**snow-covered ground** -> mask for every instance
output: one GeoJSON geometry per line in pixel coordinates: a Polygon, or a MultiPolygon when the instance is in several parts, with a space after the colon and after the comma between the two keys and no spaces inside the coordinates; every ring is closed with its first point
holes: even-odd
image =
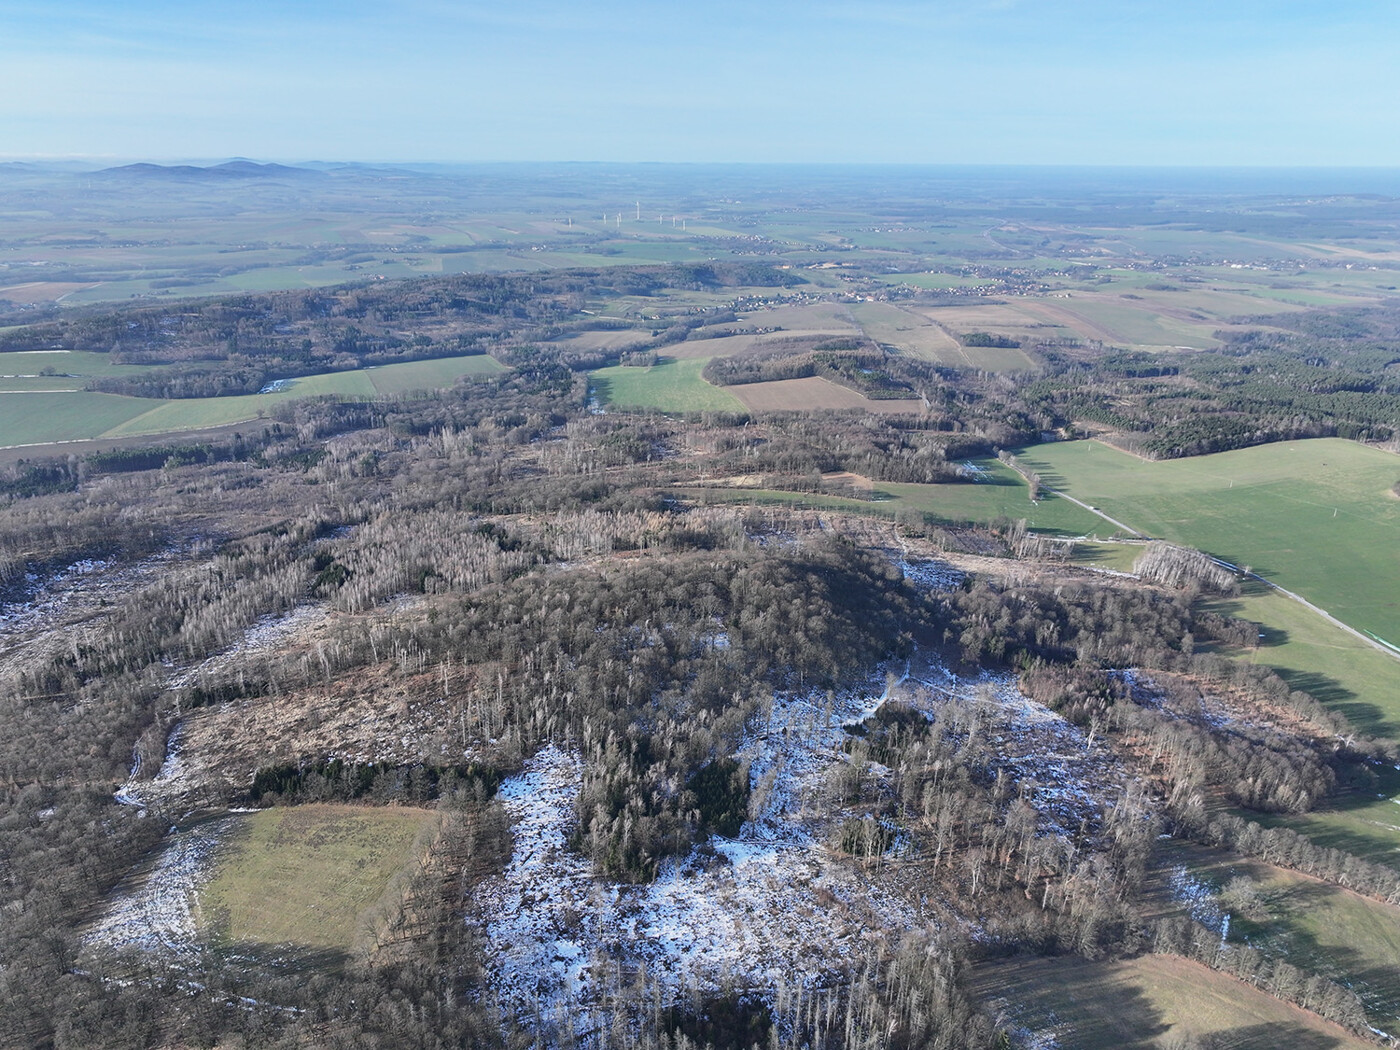
{"type": "Polygon", "coordinates": [[[967,574],[947,562],[933,560],[917,561],[900,560],[896,562],[908,582],[917,589],[930,590],[949,590],[961,585],[967,574]]]}
{"type": "Polygon", "coordinates": [[[1122,794],[1132,777],[1107,744],[1020,692],[1014,675],[985,672],[975,677],[960,677],[929,656],[917,653],[898,692],[900,700],[932,716],[940,704],[951,702],[976,705],[986,720],[979,729],[995,746],[998,768],[1004,769],[1021,785],[1021,793],[1040,814],[1041,831],[1070,835],[1094,823],[1105,802],[1122,794]]]}
{"type": "Polygon", "coordinates": [[[1120,791],[1127,778],[1104,745],[1017,692],[1010,678],[960,679],[932,659],[915,657],[907,666],[877,669],[865,687],[841,692],[779,693],[743,742],[736,756],[748,764],[753,791],[750,816],[736,840],[714,839],[685,857],[666,861],[650,886],[620,885],[593,876],[588,860],[568,847],[584,770],[578,756],[552,746],[538,753],[499,793],[514,826],[515,846],[506,872],[480,886],[475,904],[504,1008],[524,1018],[539,1014],[584,1036],[605,1022],[600,1009],[601,982],[608,974],[642,969],[671,998],[735,986],[763,993],[780,985],[819,985],[855,963],[878,942],[947,918],[936,911],[928,914],[825,846],[840,815],[820,801],[833,770],[846,760],[847,727],[863,721],[891,697],[929,712],[948,702],[977,704],[1006,768],[1025,782],[1047,833],[1072,833],[1097,816],[1106,798],[1120,791]]]}
{"type": "Polygon", "coordinates": [[[859,958],[871,943],[921,925],[913,910],[821,846],[822,827],[810,803],[833,764],[842,762],[843,723],[866,717],[882,698],[852,696],[834,706],[823,696],[787,696],[777,699],[772,716],[741,752],[766,797],[757,818],[745,823],[737,840],[714,839],[688,856],[667,861],[651,885],[622,885],[594,878],[588,860],[567,848],[583,774],[579,757],[551,746],[536,755],[521,774],[504,782],[499,794],[513,822],[516,844],[507,871],[480,888],[477,903],[505,1008],[526,1017],[538,1007],[582,1035],[596,1028],[599,978],[619,966],[629,973],[640,967],[675,999],[687,990],[717,991],[733,976],[748,988],[819,984],[859,958]]]}
{"type": "Polygon", "coordinates": [[[247,628],[239,640],[222,651],[207,658],[196,665],[172,671],[167,683],[170,688],[180,688],[194,684],[203,676],[218,673],[254,654],[274,651],[300,630],[326,617],[328,607],[323,603],[308,603],[296,607],[289,612],[262,616],[247,628]]]}
{"type": "Polygon", "coordinates": [[[1220,934],[1223,942],[1228,935],[1230,918],[1221,905],[1218,894],[1213,886],[1194,877],[1187,866],[1183,864],[1172,867],[1168,880],[1173,898],[1187,906],[1191,918],[1212,931],[1220,934]]]}
{"type": "Polygon", "coordinates": [[[242,817],[233,815],[201,823],[171,835],[149,871],[137,874],[118,887],[101,919],[84,934],[85,944],[113,950],[137,949],[181,957],[198,950],[198,891],[212,873],[214,855],[220,841],[242,817]]]}

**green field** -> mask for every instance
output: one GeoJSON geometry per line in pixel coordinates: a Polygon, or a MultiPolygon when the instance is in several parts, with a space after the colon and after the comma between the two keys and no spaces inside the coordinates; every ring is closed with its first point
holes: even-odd
{"type": "Polygon", "coordinates": [[[1301,815],[1268,814],[1235,809],[1237,815],[1270,827],[1288,827],[1321,846],[1340,850],[1400,870],[1400,772],[1388,766],[1372,766],[1379,779],[1375,791],[1349,791],[1340,793],[1325,806],[1301,815]]]}
{"type": "Polygon", "coordinates": [[[1176,956],[1146,955],[1127,960],[1091,960],[1075,957],[1011,960],[977,967],[972,986],[1002,1011],[1002,1018],[1036,1032],[1054,1033],[1054,1046],[1083,1050],[1119,1050],[1123,1048],[1168,1048],[1209,1045],[1241,1050],[1329,1050],[1370,1046],[1345,1031],[1235,979],[1176,956]]]}
{"type": "Polygon", "coordinates": [[[1230,655],[1274,668],[1293,688],[1309,692],[1346,716],[1363,733],[1400,740],[1400,662],[1334,625],[1299,603],[1256,581],[1246,584],[1238,598],[1214,600],[1208,605],[1217,611],[1260,623],[1263,637],[1258,648],[1241,652],[1231,650],[1230,655]]]}
{"type": "Polygon", "coordinates": [[[161,402],[82,391],[84,392],[0,393],[0,447],[33,445],[95,437],[148,411],[150,406],[161,402]]]}
{"type": "Polygon", "coordinates": [[[444,358],[375,367],[365,370],[376,393],[382,395],[390,395],[451,387],[461,376],[485,376],[498,374],[508,369],[486,354],[476,356],[444,358]]]}
{"type": "Polygon", "coordinates": [[[1308,970],[1351,985],[1361,995],[1373,1024],[1390,1031],[1400,1030],[1400,910],[1335,886],[1268,864],[1185,843],[1171,842],[1161,846],[1145,892],[1154,915],[1189,912],[1186,906],[1173,900],[1168,878],[1173,868],[1185,867],[1193,879],[1219,891],[1238,875],[1253,881],[1257,904],[1241,912],[1241,900],[1226,898],[1221,907],[1231,913],[1230,942],[1251,944],[1308,970]]]}
{"type": "Polygon", "coordinates": [[[1092,441],[1039,445],[1017,453],[1025,466],[1040,473],[1047,486],[1063,490],[1150,535],[1195,547],[1237,564],[1249,566],[1264,577],[1309,599],[1350,625],[1400,643],[1400,502],[1389,491],[1400,477],[1400,457],[1339,439],[1281,443],[1186,459],[1146,462],[1092,441]]]}
{"type": "MultiPolygon", "coordinates": [[[[320,374],[288,380],[284,388],[270,393],[211,398],[167,400],[127,397],[86,391],[3,393],[5,380],[0,380],[0,447],[92,438],[152,435],[243,422],[263,417],[277,404],[300,398],[322,395],[356,398],[371,398],[450,386],[461,376],[485,376],[506,370],[491,357],[476,355],[393,364],[369,369],[320,374]]],[[[81,355],[100,359],[104,355],[81,355]]]]}
{"type": "Polygon", "coordinates": [[[769,503],[848,511],[895,518],[902,511],[916,511],[940,522],[951,524],[988,523],[998,519],[1018,520],[1024,518],[1033,529],[1059,536],[1083,536],[1103,524],[1100,518],[1067,500],[1048,497],[1035,504],[1030,502],[1026,486],[1018,474],[995,459],[974,461],[986,474],[986,480],[973,483],[942,484],[876,483],[872,501],[823,494],[766,489],[686,487],[685,494],[702,501],[769,503]]]}
{"type": "Polygon", "coordinates": [[[400,807],[377,808],[336,805],[311,805],[263,810],[247,818],[221,849],[215,874],[200,892],[202,920],[218,942],[231,945],[293,946],[320,951],[346,951],[353,945],[363,913],[378,901],[393,877],[416,861],[414,844],[436,818],[431,811],[400,807]]]}
{"type": "Polygon", "coordinates": [[[707,382],[700,374],[709,358],[682,360],[664,358],[651,367],[611,366],[590,372],[591,386],[600,402],[620,409],[637,408],[650,408],[668,412],[704,411],[723,411],[744,412],[744,406],[730,393],[707,382]]]}

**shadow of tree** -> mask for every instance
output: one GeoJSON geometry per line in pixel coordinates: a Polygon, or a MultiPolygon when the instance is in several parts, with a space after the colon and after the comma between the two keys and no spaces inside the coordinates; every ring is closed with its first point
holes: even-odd
{"type": "MultiPolygon", "coordinates": [[[[1346,1045],[1344,1038],[1296,1025],[1275,1022],[1240,1027],[1212,1035],[1198,1041],[1195,1045],[1213,1050],[1278,1050],[1285,1047],[1289,1050],[1329,1050],[1346,1045]]],[[[1185,1047],[1192,1045],[1187,1041],[1181,1045],[1185,1047]]]]}

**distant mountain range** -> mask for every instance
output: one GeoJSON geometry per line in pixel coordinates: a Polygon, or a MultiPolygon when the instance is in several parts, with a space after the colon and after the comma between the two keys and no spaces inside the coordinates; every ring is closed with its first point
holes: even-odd
{"type": "Polygon", "coordinates": [[[188,165],[162,165],[144,162],[102,169],[92,174],[98,176],[128,178],[192,180],[227,180],[236,179],[293,178],[302,179],[322,177],[322,172],[274,163],[264,164],[246,160],[235,160],[207,167],[188,165]]]}

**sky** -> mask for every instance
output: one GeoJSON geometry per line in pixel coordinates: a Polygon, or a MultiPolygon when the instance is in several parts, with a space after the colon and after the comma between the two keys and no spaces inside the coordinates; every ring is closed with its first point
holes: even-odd
{"type": "Polygon", "coordinates": [[[371,0],[0,0],[0,158],[73,157],[120,160],[533,161],[1149,165],[1400,166],[1400,6],[1393,1],[1197,0],[802,0],[608,0],[371,0]]]}

